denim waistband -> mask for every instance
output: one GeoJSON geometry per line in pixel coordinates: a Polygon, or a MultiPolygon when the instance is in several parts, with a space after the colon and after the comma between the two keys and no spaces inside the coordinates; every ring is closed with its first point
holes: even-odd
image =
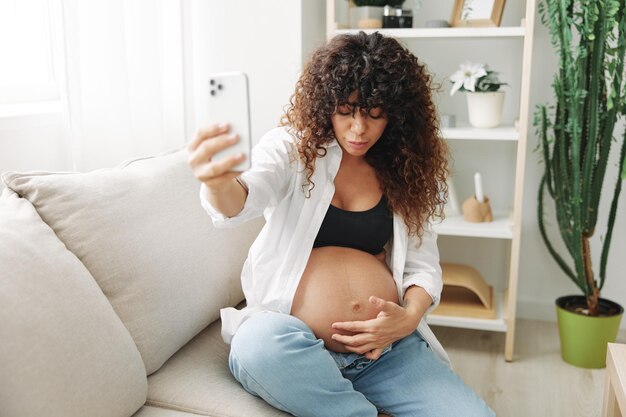
{"type": "MultiPolygon", "coordinates": [[[[335,361],[339,369],[342,370],[348,367],[353,366],[357,368],[357,369],[366,365],[372,362],[373,360],[367,358],[363,355],[355,353],[350,352],[344,353],[340,353],[328,350],[331,356],[335,361]]],[[[388,345],[382,352],[381,356],[387,353],[392,349],[392,345],[388,345]]]]}

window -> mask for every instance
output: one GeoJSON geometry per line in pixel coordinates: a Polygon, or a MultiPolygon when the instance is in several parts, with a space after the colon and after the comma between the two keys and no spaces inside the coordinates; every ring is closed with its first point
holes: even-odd
{"type": "Polygon", "coordinates": [[[59,100],[59,91],[55,76],[53,61],[53,39],[51,25],[50,0],[0,0],[0,105],[59,100]]]}

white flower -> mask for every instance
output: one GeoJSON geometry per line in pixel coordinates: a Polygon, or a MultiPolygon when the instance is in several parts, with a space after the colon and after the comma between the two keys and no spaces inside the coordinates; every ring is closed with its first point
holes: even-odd
{"type": "Polygon", "coordinates": [[[471,91],[475,91],[476,80],[488,74],[483,64],[473,64],[467,61],[459,66],[461,68],[450,77],[451,81],[454,82],[450,95],[452,95],[462,87],[464,90],[471,91]]]}

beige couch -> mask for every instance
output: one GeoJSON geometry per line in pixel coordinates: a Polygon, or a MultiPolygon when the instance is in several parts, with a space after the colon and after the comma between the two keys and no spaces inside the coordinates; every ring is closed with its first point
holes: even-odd
{"type": "Polygon", "coordinates": [[[199,185],[188,169],[184,150],[166,155],[134,160],[116,168],[84,173],[6,173],[1,176],[5,186],[0,202],[0,417],[96,417],[100,416],[179,417],[198,415],[219,416],[285,416],[241,388],[228,371],[228,347],[220,337],[219,308],[238,305],[243,299],[238,277],[248,249],[262,225],[261,220],[234,230],[215,230],[199,203],[199,185]]]}

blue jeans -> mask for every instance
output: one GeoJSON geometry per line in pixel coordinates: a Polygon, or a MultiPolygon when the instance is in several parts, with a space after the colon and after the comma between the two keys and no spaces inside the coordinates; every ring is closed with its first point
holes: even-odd
{"type": "Polygon", "coordinates": [[[398,417],[486,417],[496,415],[449,367],[435,356],[416,331],[391,345],[378,360],[372,361],[353,353],[337,353],[329,351],[304,322],[290,315],[275,313],[259,313],[246,320],[238,330],[232,341],[229,362],[231,372],[247,391],[262,398],[276,408],[300,417],[376,417],[379,412],[398,417]]]}

